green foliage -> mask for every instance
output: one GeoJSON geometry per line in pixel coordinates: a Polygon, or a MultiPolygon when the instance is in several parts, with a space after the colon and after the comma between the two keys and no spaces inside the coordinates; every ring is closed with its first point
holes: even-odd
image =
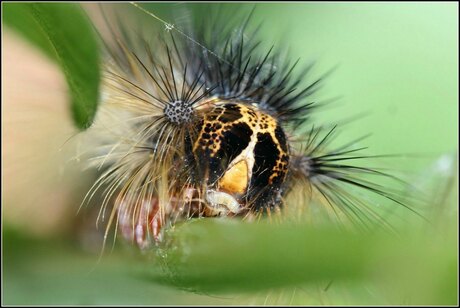
{"type": "Polygon", "coordinates": [[[78,128],[83,129],[91,124],[95,114],[98,102],[100,74],[98,46],[95,34],[89,20],[78,4],[36,3],[8,3],[3,5],[4,10],[3,17],[6,24],[16,30],[48,56],[59,64],[65,75],[71,94],[71,107],[75,123],[78,128]]]}
{"type": "Polygon", "coordinates": [[[200,291],[220,292],[239,291],[253,291],[275,287],[280,287],[330,279],[351,278],[361,277],[374,253],[368,238],[338,232],[331,229],[318,230],[302,225],[275,224],[265,222],[257,224],[240,223],[224,220],[215,221],[196,221],[182,228],[173,235],[173,248],[168,250],[165,254],[166,265],[173,270],[172,283],[200,291]]]}
{"type": "Polygon", "coordinates": [[[402,303],[397,294],[402,294],[413,304],[455,304],[457,285],[456,281],[457,261],[456,237],[454,232],[449,232],[449,236],[409,234],[397,237],[386,233],[360,234],[329,227],[315,228],[306,225],[262,223],[250,224],[225,220],[202,220],[184,225],[172,233],[172,247],[160,252],[166,268],[165,274],[156,277],[161,280],[165,278],[174,285],[195,291],[208,293],[251,292],[283,287],[304,285],[321,282],[326,286],[329,282],[340,283],[348,283],[360,281],[362,285],[381,284],[387,288],[398,287],[391,291],[389,299],[395,303],[402,303]]]}
{"type": "MultiPolygon", "coordinates": [[[[433,206],[432,224],[417,228],[408,221],[410,233],[393,236],[386,234],[355,234],[331,226],[318,229],[305,225],[256,223],[250,224],[226,220],[199,220],[179,226],[168,234],[169,246],[152,252],[156,258],[143,261],[116,249],[97,262],[97,253],[84,253],[74,237],[65,241],[29,239],[4,229],[4,304],[15,304],[249,304],[245,298],[233,301],[177,291],[177,287],[208,294],[249,294],[254,297],[260,292],[275,292],[284,288],[314,289],[317,284],[321,285],[320,297],[330,298],[330,304],[408,304],[453,305],[457,303],[458,244],[457,231],[457,206],[448,202],[454,206],[443,209],[433,206]],[[372,290],[366,300],[361,290],[372,290]]],[[[304,21],[304,25],[289,31],[296,38],[310,38],[292,40],[294,49],[302,50],[297,44],[308,44],[308,50],[332,50],[328,54],[334,61],[344,59],[345,64],[341,74],[331,78],[330,84],[341,84],[331,92],[345,95],[350,100],[365,106],[375,98],[399,103],[398,108],[412,111],[404,123],[416,116],[427,116],[433,121],[433,112],[420,106],[429,106],[453,114],[452,109],[428,100],[423,105],[416,94],[424,90],[433,95],[455,95],[451,88],[437,92],[421,83],[415,86],[394,80],[397,71],[392,70],[399,60],[410,74],[402,75],[401,80],[412,74],[410,63],[414,57],[413,48],[424,51],[429,50],[402,35],[399,41],[409,49],[403,54],[399,45],[393,44],[396,55],[386,58],[389,49],[363,39],[374,35],[371,30],[395,27],[375,36],[380,39],[405,34],[416,39],[421,32],[416,26],[412,29],[388,22],[387,18],[407,14],[398,20],[409,19],[411,10],[396,10],[388,5],[379,25],[375,19],[376,10],[371,6],[361,6],[356,18],[348,18],[349,6],[312,4],[307,19],[300,8],[291,6],[290,19],[304,21]],[[384,96],[388,93],[401,93],[400,89],[375,88],[371,86],[401,85],[407,93],[408,100],[384,96]],[[369,50],[374,48],[383,54],[376,58],[369,50]],[[377,59],[387,59],[379,68],[377,59]],[[363,83],[372,77],[377,78],[369,84],[363,83]],[[376,77],[389,76],[389,81],[376,77]],[[327,40],[333,38],[334,46],[327,40]],[[417,103],[403,105],[407,101],[417,103]],[[382,74],[389,67],[387,75],[382,74]]],[[[60,65],[69,85],[75,122],[80,129],[91,124],[97,105],[100,73],[97,41],[85,14],[77,4],[21,3],[4,4],[4,21],[60,65]]],[[[377,104],[380,113],[376,114],[389,138],[376,138],[381,147],[418,145],[417,138],[433,142],[444,138],[430,138],[415,126],[411,126],[413,135],[399,133],[406,127],[394,125],[398,118],[382,117],[387,107],[377,104]],[[392,139],[401,136],[405,143],[392,139]],[[397,133],[388,133],[393,128],[397,133]]],[[[446,120],[440,125],[426,125],[427,120],[410,125],[423,125],[440,136],[446,135],[435,131],[459,123],[446,120]]],[[[297,295],[295,304],[321,304],[311,292],[303,296],[297,295]]],[[[421,20],[433,16],[431,8],[423,8],[430,14],[412,14],[421,20]]],[[[270,18],[277,18],[280,6],[269,6],[273,12],[270,18]]],[[[437,73],[441,75],[440,62],[432,61],[437,73]]],[[[427,68],[415,62],[423,77],[427,68]]],[[[452,149],[452,143],[446,140],[444,148],[452,149]]],[[[458,85],[450,74],[445,74],[453,84],[458,85]]],[[[458,99],[444,99],[441,101],[457,103],[458,99]]],[[[433,31],[433,37],[443,37],[439,33],[447,34],[433,31]]],[[[443,196],[442,189],[437,188],[436,195],[443,196]]],[[[170,7],[165,5],[161,9],[168,13],[170,7]]],[[[440,56],[445,54],[440,51],[430,59],[440,56]]],[[[424,23],[432,29],[435,22],[424,23]]],[[[357,128],[360,135],[365,124],[357,128]]],[[[434,180],[433,173],[424,178],[434,180]]],[[[442,62],[448,68],[457,66],[442,62]]],[[[263,298],[255,304],[267,303],[263,298]]],[[[419,55],[422,64],[427,59],[419,55]]],[[[419,94],[421,101],[428,96],[419,94]]],[[[453,49],[445,47],[449,54],[453,49]]],[[[385,41],[384,47],[392,46],[385,41]]]]}
{"type": "Polygon", "coordinates": [[[396,237],[388,234],[358,234],[329,227],[315,228],[305,225],[276,224],[264,222],[250,224],[223,219],[194,220],[179,227],[167,236],[172,240],[166,249],[152,251],[154,258],[147,254],[143,258],[129,250],[107,248],[103,257],[98,261],[98,251],[89,254],[75,245],[75,240],[54,238],[43,240],[26,237],[9,229],[4,229],[4,304],[11,304],[192,304],[266,304],[270,293],[278,303],[313,304],[321,303],[321,298],[332,304],[413,305],[454,305],[457,300],[457,241],[455,224],[428,227],[429,232],[415,232],[396,237]],[[184,292],[179,289],[185,289],[194,292],[184,292]],[[284,299],[282,293],[288,294],[284,299]]]}

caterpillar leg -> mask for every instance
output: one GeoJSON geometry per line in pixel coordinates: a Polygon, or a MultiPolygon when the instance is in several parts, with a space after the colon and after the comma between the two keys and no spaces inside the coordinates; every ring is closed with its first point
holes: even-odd
{"type": "Polygon", "coordinates": [[[117,214],[118,216],[118,224],[121,234],[126,241],[134,243],[141,249],[147,249],[154,243],[160,243],[162,236],[162,228],[163,224],[161,218],[158,197],[142,202],[138,215],[133,217],[127,210],[129,206],[125,204],[121,204],[117,214]]]}

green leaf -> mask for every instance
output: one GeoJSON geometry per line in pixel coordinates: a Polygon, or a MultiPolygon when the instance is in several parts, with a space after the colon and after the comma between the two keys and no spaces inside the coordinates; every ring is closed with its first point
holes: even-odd
{"type": "Polygon", "coordinates": [[[200,220],[183,225],[167,234],[170,241],[168,247],[160,251],[159,255],[164,263],[164,273],[150,273],[154,281],[160,281],[198,292],[212,293],[243,292],[252,292],[266,289],[301,285],[321,282],[324,287],[331,283],[349,283],[355,281],[365,282],[372,280],[389,288],[395,288],[395,293],[405,290],[415,303],[455,303],[457,283],[455,278],[457,251],[455,244],[456,238],[432,236],[428,237],[413,234],[397,237],[383,233],[359,234],[330,227],[316,228],[300,224],[277,224],[262,222],[252,224],[223,220],[208,221],[200,220]]]}
{"type": "Polygon", "coordinates": [[[4,12],[3,17],[5,24],[15,29],[52,59],[56,61],[64,72],[71,94],[71,108],[76,126],[81,129],[89,127],[93,120],[97,107],[99,91],[100,71],[98,45],[94,31],[87,16],[78,4],[48,3],[8,3],[3,5],[4,12]]]}

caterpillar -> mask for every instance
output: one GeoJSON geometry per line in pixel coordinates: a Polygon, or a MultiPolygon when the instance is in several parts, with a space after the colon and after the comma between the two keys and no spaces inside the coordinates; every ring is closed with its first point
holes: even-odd
{"type": "Polygon", "coordinates": [[[144,250],[162,242],[165,231],[179,222],[196,217],[229,217],[251,221],[282,214],[287,209],[317,203],[341,224],[367,229],[379,224],[387,226],[386,221],[373,206],[353,193],[356,189],[385,198],[394,205],[415,211],[402,201],[399,193],[379,184],[372,176],[398,181],[396,176],[359,164],[372,156],[359,154],[364,148],[354,146],[362,137],[337,146],[331,144],[341,128],[338,124],[322,125],[314,121],[315,111],[326,104],[314,100],[314,95],[324,82],[326,74],[310,82],[311,65],[301,69],[299,61],[289,61],[285,55],[274,47],[262,50],[257,30],[250,30],[251,12],[242,17],[224,18],[220,15],[194,20],[168,22],[136,3],[130,3],[129,8],[155,24],[154,29],[141,26],[134,30],[123,23],[119,16],[111,23],[109,13],[102,10],[109,34],[103,38],[106,56],[104,66],[100,105],[95,122],[86,134],[91,143],[87,166],[99,170],[99,176],[85,198],[83,205],[99,193],[103,196],[97,220],[109,220],[106,235],[113,224],[122,237],[144,250]]]}

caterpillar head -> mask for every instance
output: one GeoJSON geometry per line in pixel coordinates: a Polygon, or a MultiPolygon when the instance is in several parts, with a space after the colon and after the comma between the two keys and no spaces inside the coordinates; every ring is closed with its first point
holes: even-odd
{"type": "Polygon", "coordinates": [[[191,146],[191,152],[195,167],[195,176],[201,182],[206,183],[206,189],[220,194],[207,194],[207,202],[214,206],[226,206],[229,212],[236,213],[252,210],[257,211],[266,208],[277,206],[280,202],[283,184],[286,178],[289,161],[288,147],[285,133],[275,119],[255,106],[240,102],[217,100],[205,113],[199,124],[199,132],[191,146]],[[237,204],[241,205],[237,210],[234,205],[237,204]]]}

